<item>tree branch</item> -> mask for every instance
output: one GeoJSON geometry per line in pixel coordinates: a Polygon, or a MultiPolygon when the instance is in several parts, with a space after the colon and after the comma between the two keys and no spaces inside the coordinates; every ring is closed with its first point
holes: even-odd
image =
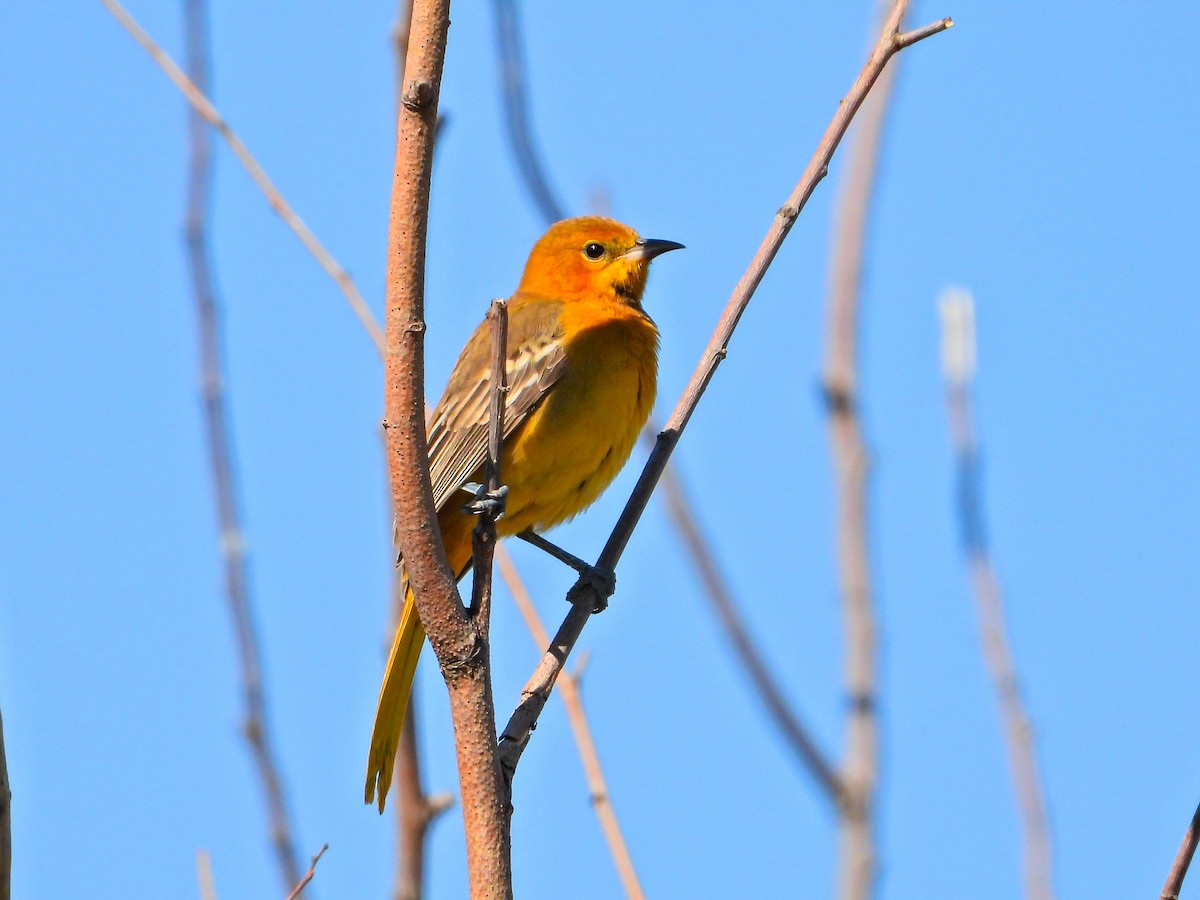
{"type": "MultiPolygon", "coordinates": [[[[578,676],[563,669],[557,682],[587,780],[590,800],[600,825],[627,897],[631,900],[644,900],[645,896],[616,815],[596,746],[583,705],[578,676]]],[[[528,592],[509,554],[501,545],[495,555],[502,575],[537,647],[547,647],[549,638],[528,592]]]]}
{"type": "MultiPolygon", "coordinates": [[[[839,818],[840,896],[846,900],[863,900],[873,894],[876,872],[873,813],[878,753],[876,662],[877,624],[872,602],[868,540],[867,488],[870,461],[858,412],[857,335],[865,241],[871,199],[878,168],[879,146],[896,70],[894,66],[882,73],[857,125],[837,205],[831,251],[827,351],[824,385],[832,453],[836,471],[836,540],[846,642],[845,680],[848,699],[845,745],[840,777],[846,791],[839,818]]],[[[902,45],[896,35],[905,15],[907,2],[883,5],[884,32],[892,34],[892,47],[902,45]]]]}
{"type": "Polygon", "coordinates": [[[322,848],[311,859],[310,866],[306,872],[287,896],[287,900],[297,900],[303,893],[308,884],[311,882],[315,874],[315,869],[318,862],[329,848],[328,842],[322,846],[322,848]]]}
{"type": "Polygon", "coordinates": [[[386,340],[386,420],[393,501],[399,543],[420,616],[447,683],[455,734],[472,898],[511,897],[511,866],[506,804],[502,799],[486,637],[464,609],[440,539],[429,478],[424,415],[424,266],[433,139],[449,18],[449,0],[417,0],[414,4],[398,129],[388,249],[386,340]]]}
{"type": "Polygon", "coordinates": [[[1190,822],[1172,865],[1160,896],[1160,900],[1179,900],[1180,892],[1191,862],[1200,840],[1200,806],[1198,806],[1190,822]]]}
{"type": "Polygon", "coordinates": [[[12,856],[11,833],[11,802],[12,796],[7,768],[3,729],[3,720],[0,716],[0,900],[11,900],[11,876],[12,856]]]}
{"type": "MultiPolygon", "coordinates": [[[[664,469],[668,505],[681,538],[701,576],[701,580],[731,639],[740,659],[758,688],[769,713],[799,757],[833,802],[840,802],[841,787],[836,775],[783,697],[782,693],[751,640],[729,591],[716,567],[711,547],[699,530],[671,466],[664,469]]],[[[536,152],[527,110],[523,59],[515,0],[495,0],[498,43],[505,83],[504,99],[510,139],[521,174],[532,199],[548,224],[563,217],[562,207],[548,187],[548,180],[540,155],[536,152]]],[[[559,548],[538,544],[554,556],[559,548]]],[[[606,198],[600,197],[595,205],[606,206],[606,198]]],[[[646,429],[652,443],[654,433],[646,429]]]]}
{"type": "Polygon", "coordinates": [[[800,762],[821,789],[824,796],[837,807],[844,802],[844,790],[838,774],[785,697],[781,687],[752,638],[736,602],[716,562],[711,546],[701,531],[691,502],[673,465],[665,468],[662,480],[662,490],[669,514],[700,577],[706,593],[732,644],[739,661],[750,678],[768,714],[800,762]]]}
{"type": "Polygon", "coordinates": [[[1003,596],[987,544],[982,498],[982,484],[971,404],[971,388],[975,365],[974,309],[970,294],[949,289],[940,300],[943,330],[943,368],[946,380],[948,410],[957,468],[959,524],[979,616],[983,650],[994,686],[1006,738],[1011,773],[1021,819],[1026,893],[1033,900],[1052,900],[1054,894],[1052,853],[1044,794],[1036,758],[1033,730],[1022,697],[1015,665],[1007,636],[1003,596]]]}
{"type": "Polygon", "coordinates": [[[506,300],[494,299],[487,315],[492,324],[491,333],[492,372],[490,382],[491,388],[487,453],[485,457],[483,494],[477,502],[478,521],[472,536],[473,568],[472,596],[469,611],[485,640],[489,635],[492,591],[493,558],[497,542],[495,497],[501,489],[501,448],[504,426],[504,409],[508,386],[506,362],[508,321],[506,300]]]}
{"type": "Polygon", "coordinates": [[[502,86],[503,104],[509,137],[518,168],[529,194],[542,217],[548,224],[565,218],[564,208],[551,189],[532,134],[524,75],[524,64],[521,46],[521,34],[515,0],[494,0],[493,5],[496,18],[496,30],[502,86]]]}
{"type": "Polygon", "coordinates": [[[141,27],[117,0],[101,0],[107,9],[163,70],[171,81],[180,89],[197,113],[220,133],[266,198],[272,208],[296,235],[326,273],[336,282],[377,349],[383,353],[383,334],[369,308],[348,273],[326,249],[283,197],[257,161],[199,87],[183,73],[173,59],[141,27]]]}
{"type": "MultiPolygon", "coordinates": [[[[795,220],[827,170],[828,163],[854,115],[890,57],[899,50],[895,28],[897,18],[889,24],[847,97],[843,100],[809,164],[784,206],[779,210],[744,276],[739,280],[697,368],[660,436],[632,493],[597,562],[597,569],[614,570],[674,447],[721,360],[726,356],[728,343],[740,317],[795,220]]],[[[501,741],[501,762],[509,783],[555,681],[597,602],[601,599],[596,585],[582,579],[568,593],[571,609],[522,693],[523,697],[504,730],[501,741]]],[[[942,28],[949,27],[949,20],[944,20],[942,28]]]]}
{"type": "MultiPolygon", "coordinates": [[[[194,109],[189,116],[189,169],[185,237],[196,313],[205,426],[210,466],[218,516],[226,598],[232,616],[239,659],[244,707],[243,733],[248,742],[266,802],[273,848],[285,888],[291,888],[300,876],[292,838],[291,817],[267,721],[260,649],[246,569],[245,547],[239,501],[233,471],[233,454],[225,392],[218,305],[207,240],[207,218],[211,195],[211,158],[210,131],[194,109]]],[[[185,0],[185,12],[188,67],[198,91],[206,90],[209,79],[207,17],[204,0],[185,0]]]]}

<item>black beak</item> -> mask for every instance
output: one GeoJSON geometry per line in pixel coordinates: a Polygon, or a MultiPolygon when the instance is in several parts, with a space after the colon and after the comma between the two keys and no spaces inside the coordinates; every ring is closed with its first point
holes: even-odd
{"type": "Polygon", "coordinates": [[[684,249],[684,245],[673,241],[656,239],[642,239],[632,248],[623,255],[624,259],[649,261],[667,252],[680,249],[684,249]]]}

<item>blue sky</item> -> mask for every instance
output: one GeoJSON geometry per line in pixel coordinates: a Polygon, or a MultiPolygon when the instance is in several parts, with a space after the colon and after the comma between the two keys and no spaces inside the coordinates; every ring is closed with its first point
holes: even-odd
{"type": "MultiPolygon", "coordinates": [[[[970,287],[978,302],[978,413],[992,538],[1049,797],[1062,897],[1154,896],[1200,793],[1198,485],[1199,316],[1191,256],[1197,231],[1195,5],[1177,2],[1106,16],[1082,1],[1043,5],[1034,16],[996,4],[918,2],[914,22],[952,14],[956,28],[905,52],[871,230],[862,324],[863,410],[873,455],[872,548],[882,632],[881,894],[886,899],[1020,894],[1018,822],[952,515],[952,468],[939,367],[936,297],[948,283],[970,287]]],[[[176,90],[98,4],[13,4],[0,43],[1,170],[0,422],[0,695],[13,791],[16,896],[195,897],[194,853],[210,851],[222,900],[277,891],[256,782],[238,734],[239,699],[202,438],[192,311],[181,246],[186,114],[176,90]]],[[[315,886],[322,897],[385,896],[393,869],[391,825],[359,802],[387,622],[388,513],[377,427],[383,402],[380,362],[341,297],[221,146],[213,213],[237,456],[273,718],[305,856],[328,841],[315,886]]],[[[662,329],[660,416],[670,411],[727,297],[864,59],[871,4],[746,3],[736,12],[664,3],[523,4],[533,115],[554,186],[574,211],[603,188],[617,218],[689,247],[656,263],[646,303],[662,329]]],[[[831,815],[756,707],[658,505],[653,505],[626,554],[613,607],[588,626],[585,698],[634,858],[651,897],[830,895],[837,852],[831,815]]],[[[764,281],[677,453],[698,509],[765,651],[825,747],[840,752],[842,635],[832,550],[831,466],[817,384],[823,354],[825,271],[836,162],[764,281]]],[[[214,98],[295,207],[350,272],[381,316],[393,121],[392,4],[213,4],[214,98]]],[[[450,118],[435,172],[428,286],[428,382],[434,394],[490,298],[510,292],[542,223],[518,183],[504,137],[489,5],[455,7],[441,108],[450,118]]],[[[552,701],[517,778],[514,864],[519,896],[613,897],[618,892],[561,708],[552,701]]],[[[510,604],[499,602],[493,627],[497,697],[509,709],[537,655],[510,604]]],[[[419,685],[430,788],[456,787],[443,686],[429,664],[419,685]]],[[[450,814],[432,833],[430,897],[465,893],[460,819],[450,814]]],[[[631,484],[637,458],[606,497],[557,537],[584,557],[597,552],[631,484]]],[[[545,619],[558,618],[571,575],[530,548],[513,548],[545,619]]],[[[130,9],[174,55],[182,51],[180,7],[141,2],[130,9]]]]}

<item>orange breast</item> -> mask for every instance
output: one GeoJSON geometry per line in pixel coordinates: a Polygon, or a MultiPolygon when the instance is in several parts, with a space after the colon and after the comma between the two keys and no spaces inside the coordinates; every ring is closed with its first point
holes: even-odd
{"type": "Polygon", "coordinates": [[[525,425],[505,443],[503,467],[504,482],[509,486],[506,518],[499,523],[501,534],[512,534],[530,528],[541,531],[569,519],[595,501],[624,465],[652,408],[656,394],[657,332],[651,320],[639,311],[618,303],[568,304],[563,313],[568,363],[566,371],[525,425]]]}

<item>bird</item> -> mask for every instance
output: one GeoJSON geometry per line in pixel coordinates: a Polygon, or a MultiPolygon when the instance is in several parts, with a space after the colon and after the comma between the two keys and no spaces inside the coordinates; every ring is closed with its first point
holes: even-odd
{"type": "MultiPolygon", "coordinates": [[[[672,241],[641,238],[632,228],[608,218],[587,215],[553,223],[532,248],[517,289],[508,300],[507,390],[501,455],[505,490],[503,515],[497,523],[498,537],[542,532],[575,516],[595,501],[625,465],[656,397],[658,330],[642,304],[650,261],[683,245],[672,241]]],[[[488,433],[492,361],[490,323],[486,320],[478,326],[459,355],[444,392],[427,423],[429,466],[439,529],[451,569],[460,580],[471,567],[474,518],[463,506],[464,486],[482,483],[488,433]]],[[[381,687],[371,739],[364,800],[383,812],[413,679],[425,635],[400,558],[398,562],[405,600],[381,687]]]]}

